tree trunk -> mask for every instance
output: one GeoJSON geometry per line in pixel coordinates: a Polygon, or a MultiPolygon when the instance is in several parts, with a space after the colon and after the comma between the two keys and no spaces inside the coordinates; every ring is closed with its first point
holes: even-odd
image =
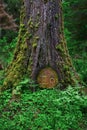
{"type": "Polygon", "coordinates": [[[70,84],[74,84],[75,82],[76,73],[74,71],[69,54],[67,48],[67,47],[64,36],[64,29],[62,13],[62,9],[61,0],[32,0],[23,0],[23,5],[21,10],[20,23],[20,28],[19,33],[17,46],[15,50],[14,57],[13,61],[7,69],[6,77],[4,83],[3,89],[7,89],[9,87],[16,87],[21,80],[23,76],[27,74],[27,75],[35,81],[39,82],[40,86],[44,88],[47,88],[47,84],[48,84],[48,88],[52,88],[53,87],[58,84],[61,85],[61,89],[66,87],[70,84]],[[49,82],[51,83],[47,83],[48,82],[49,82]]]}

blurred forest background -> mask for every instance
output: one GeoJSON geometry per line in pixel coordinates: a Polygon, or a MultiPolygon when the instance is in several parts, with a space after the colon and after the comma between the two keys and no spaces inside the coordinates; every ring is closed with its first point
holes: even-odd
{"type": "MultiPolygon", "coordinates": [[[[67,1],[69,0],[63,0],[63,10],[65,30],[65,35],[68,46],[69,52],[72,58],[73,63],[82,80],[83,80],[86,85],[87,83],[87,2],[86,0],[80,1],[82,0],[78,0],[72,1],[74,0],[67,1]]],[[[2,65],[4,69],[6,68],[12,59],[14,50],[17,42],[18,30],[16,32],[11,30],[5,30],[0,28],[0,61],[1,67],[2,65]]],[[[11,15],[13,15],[14,20],[19,27],[20,19],[20,12],[21,4],[20,0],[4,0],[5,6],[6,11],[11,15]]],[[[0,77],[0,78],[4,78],[2,77],[0,77]]],[[[2,73],[1,71],[0,73],[2,73]]]]}

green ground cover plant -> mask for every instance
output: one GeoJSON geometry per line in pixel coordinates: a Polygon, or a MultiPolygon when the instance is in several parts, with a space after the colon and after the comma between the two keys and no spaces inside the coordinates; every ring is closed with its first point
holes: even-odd
{"type": "Polygon", "coordinates": [[[61,91],[56,89],[47,90],[47,89],[37,91],[32,93],[27,89],[26,91],[24,90],[20,100],[19,102],[12,102],[11,99],[11,94],[9,89],[9,91],[5,91],[0,97],[0,129],[5,130],[48,130],[78,130],[86,130],[87,126],[87,119],[86,121],[87,115],[87,96],[81,95],[81,93],[79,93],[79,88],[72,88],[71,86],[69,87],[65,91],[61,91]]]}

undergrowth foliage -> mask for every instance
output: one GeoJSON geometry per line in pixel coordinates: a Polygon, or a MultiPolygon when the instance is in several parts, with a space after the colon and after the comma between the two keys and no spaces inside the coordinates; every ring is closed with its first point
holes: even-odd
{"type": "Polygon", "coordinates": [[[0,129],[3,130],[72,130],[82,130],[84,129],[85,130],[85,126],[87,129],[87,123],[85,119],[87,118],[87,97],[79,93],[78,88],[74,88],[70,87],[66,90],[65,91],[61,91],[56,89],[47,90],[47,89],[37,91],[32,93],[28,90],[24,90],[22,96],[21,94],[21,98],[20,102],[11,102],[11,94],[9,89],[9,91],[5,91],[3,95],[1,95],[0,100],[0,129]]]}
{"type": "Polygon", "coordinates": [[[4,38],[0,39],[0,60],[1,64],[5,67],[10,63],[13,57],[13,52],[16,45],[17,39],[17,37],[16,37],[9,43],[8,39],[6,37],[2,37],[4,38]]]}
{"type": "Polygon", "coordinates": [[[4,79],[4,75],[5,75],[3,70],[1,71],[0,72],[0,87],[3,83],[4,79]]]}
{"type": "Polygon", "coordinates": [[[22,91],[26,90],[30,90],[31,92],[35,92],[38,88],[38,84],[34,84],[36,83],[31,79],[30,78],[25,76],[23,79],[22,77],[22,79],[19,83],[13,90],[13,95],[19,95],[20,98],[20,96],[22,92],[22,91]]]}

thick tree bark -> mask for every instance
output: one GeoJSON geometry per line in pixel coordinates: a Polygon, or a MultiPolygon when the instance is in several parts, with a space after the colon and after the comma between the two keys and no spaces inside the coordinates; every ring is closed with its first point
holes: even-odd
{"type": "Polygon", "coordinates": [[[63,24],[62,9],[61,0],[32,0],[24,0],[21,12],[20,23],[20,28],[19,33],[17,46],[14,54],[14,58],[11,64],[8,68],[6,76],[4,83],[3,89],[5,89],[9,87],[16,87],[24,75],[26,74],[34,80],[37,80],[38,75],[40,71],[44,68],[50,67],[53,70],[57,73],[58,77],[58,81],[57,83],[61,85],[61,88],[64,88],[70,84],[74,84],[75,82],[76,74],[74,71],[71,61],[68,51],[64,36],[63,30],[64,26],[63,24]]]}

